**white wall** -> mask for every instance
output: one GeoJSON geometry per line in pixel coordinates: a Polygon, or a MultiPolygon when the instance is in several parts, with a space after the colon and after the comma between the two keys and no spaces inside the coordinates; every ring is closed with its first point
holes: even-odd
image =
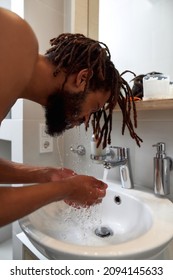
{"type": "Polygon", "coordinates": [[[104,41],[110,48],[113,60],[117,69],[121,72],[127,69],[134,71],[136,74],[140,74],[154,71],[160,71],[170,75],[173,80],[173,51],[172,53],[173,45],[173,39],[171,34],[173,33],[173,17],[172,19],[173,4],[173,0],[159,0],[155,1],[151,0],[100,0],[99,35],[99,39],[104,41]]]}
{"type": "MultiPolygon", "coordinates": [[[[26,21],[30,24],[34,31],[37,37],[39,44],[39,52],[43,55],[50,46],[49,42],[51,38],[56,37],[63,32],[64,28],[64,5],[63,0],[24,0],[24,17],[26,21]]],[[[24,161],[31,164],[48,165],[52,165],[56,166],[60,164],[58,158],[57,153],[57,149],[56,138],[54,141],[54,153],[40,154],[39,151],[39,124],[45,122],[44,113],[43,108],[39,105],[35,103],[30,101],[24,100],[24,122],[23,126],[25,139],[24,140],[24,161]]]]}

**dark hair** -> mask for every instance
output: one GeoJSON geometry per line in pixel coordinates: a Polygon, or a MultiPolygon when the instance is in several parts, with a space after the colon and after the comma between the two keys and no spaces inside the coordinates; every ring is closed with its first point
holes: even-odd
{"type": "Polygon", "coordinates": [[[129,85],[122,77],[123,74],[130,71],[126,71],[120,75],[118,71],[111,60],[111,56],[108,48],[104,43],[88,38],[81,34],[64,33],[57,37],[50,40],[51,48],[45,53],[56,67],[54,74],[56,76],[63,67],[67,72],[63,87],[66,82],[69,75],[73,73],[76,73],[83,69],[87,68],[89,73],[87,78],[85,91],[90,90],[103,90],[108,91],[110,89],[111,95],[108,101],[101,110],[92,114],[93,118],[92,123],[94,133],[98,141],[98,147],[103,140],[103,147],[111,143],[112,117],[113,110],[118,102],[123,116],[122,134],[124,134],[125,128],[127,126],[129,130],[131,137],[134,138],[139,147],[142,140],[134,131],[134,127],[137,127],[137,120],[136,109],[131,89],[129,85]],[[132,123],[130,115],[131,109],[133,109],[134,119],[134,125],[132,123]],[[102,116],[104,120],[104,125],[100,127],[102,116]]]}

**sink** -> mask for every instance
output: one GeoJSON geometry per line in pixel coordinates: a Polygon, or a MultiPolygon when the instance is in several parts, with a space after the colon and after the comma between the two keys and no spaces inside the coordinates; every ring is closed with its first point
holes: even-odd
{"type": "Polygon", "coordinates": [[[172,202],[165,198],[157,197],[152,193],[145,190],[129,189],[123,189],[119,183],[108,182],[108,187],[106,196],[101,204],[85,209],[76,209],[68,205],[62,201],[53,203],[43,207],[29,215],[21,219],[19,223],[22,229],[34,246],[44,255],[49,259],[143,259],[153,259],[166,248],[168,244],[173,238],[173,206],[172,202]]]}

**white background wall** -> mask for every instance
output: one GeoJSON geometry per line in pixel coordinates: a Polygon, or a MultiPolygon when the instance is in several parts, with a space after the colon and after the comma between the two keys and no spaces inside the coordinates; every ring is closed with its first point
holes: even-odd
{"type": "Polygon", "coordinates": [[[127,0],[100,0],[100,8],[99,15],[100,13],[99,28],[99,39],[107,43],[111,51],[112,57],[116,67],[121,72],[127,69],[133,70],[136,74],[140,74],[154,71],[160,71],[171,76],[173,80],[173,39],[171,34],[173,33],[173,17],[172,19],[173,4],[172,0],[127,0]]]}
{"type": "MultiPolygon", "coordinates": [[[[39,52],[43,55],[50,46],[49,42],[51,38],[56,37],[63,32],[64,28],[64,5],[63,0],[24,0],[24,17],[26,21],[30,24],[34,31],[37,37],[39,44],[39,52]]],[[[45,122],[44,117],[44,112],[43,108],[39,105],[33,102],[24,99],[24,123],[23,125],[25,138],[24,153],[24,161],[31,164],[48,165],[52,165],[56,166],[60,165],[57,154],[57,150],[56,139],[54,141],[54,153],[40,154],[39,149],[39,124],[45,122]]]]}

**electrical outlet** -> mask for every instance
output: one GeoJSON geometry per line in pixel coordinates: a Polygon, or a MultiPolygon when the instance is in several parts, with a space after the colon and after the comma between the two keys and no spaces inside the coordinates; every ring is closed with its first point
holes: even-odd
{"type": "Polygon", "coordinates": [[[47,134],[46,135],[45,129],[45,127],[46,129],[45,124],[40,124],[39,131],[40,149],[40,153],[44,153],[53,152],[53,138],[47,134]]]}

